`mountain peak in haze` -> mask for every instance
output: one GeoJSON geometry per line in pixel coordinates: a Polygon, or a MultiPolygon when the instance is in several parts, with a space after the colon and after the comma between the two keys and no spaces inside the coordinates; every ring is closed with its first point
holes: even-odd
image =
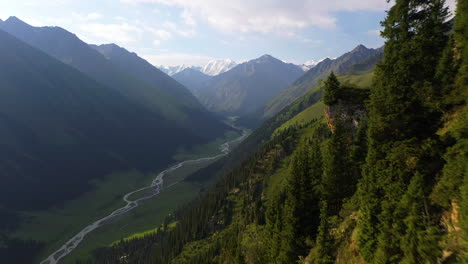
{"type": "Polygon", "coordinates": [[[253,61],[260,62],[276,61],[281,61],[268,54],[266,54],[258,58],[253,60],[253,61]]]}
{"type": "Polygon", "coordinates": [[[222,59],[218,60],[212,60],[207,63],[200,71],[204,74],[212,76],[215,76],[228,71],[238,65],[237,64],[237,63],[230,59],[222,59]]]}
{"type": "Polygon", "coordinates": [[[303,70],[303,71],[307,72],[309,70],[313,68],[319,64],[324,61],[331,60],[331,59],[327,57],[322,59],[321,59],[317,61],[313,60],[306,61],[306,62],[301,65],[299,65],[303,70]]]}
{"type": "Polygon", "coordinates": [[[164,66],[162,65],[158,66],[159,69],[169,75],[172,76],[189,68],[193,70],[196,70],[206,75],[215,76],[221,74],[230,70],[239,64],[230,59],[220,59],[218,60],[212,60],[208,62],[205,66],[190,66],[185,64],[173,66],[164,66]]]}
{"type": "Polygon", "coordinates": [[[15,16],[11,16],[4,22],[14,23],[18,23],[27,24],[15,16]]]}
{"type": "Polygon", "coordinates": [[[260,106],[275,95],[282,89],[286,87],[303,74],[303,71],[296,65],[290,63],[286,63],[269,55],[264,55],[260,57],[238,65],[227,72],[214,77],[210,79],[204,84],[196,95],[205,106],[210,110],[219,114],[234,115],[243,115],[254,112],[260,106]]]}
{"type": "Polygon", "coordinates": [[[370,50],[368,48],[361,44],[358,45],[358,46],[354,48],[351,52],[359,52],[366,51],[370,50]]]}

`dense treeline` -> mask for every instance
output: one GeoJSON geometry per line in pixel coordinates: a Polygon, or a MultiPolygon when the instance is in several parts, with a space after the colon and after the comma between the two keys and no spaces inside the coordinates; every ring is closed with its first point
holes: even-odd
{"type": "Polygon", "coordinates": [[[468,259],[468,110],[465,103],[468,96],[468,0],[458,0],[454,31],[447,22],[448,13],[443,0],[397,0],[382,23],[384,29],[381,35],[386,38],[385,59],[377,66],[371,93],[343,85],[331,74],[324,84],[324,101],[326,105],[326,120],[318,120],[303,126],[292,127],[270,141],[241,165],[225,176],[196,200],[169,218],[166,222],[177,222],[175,227],[141,239],[121,243],[109,249],[102,249],[96,256],[97,263],[341,263],[466,263],[468,259]]]}

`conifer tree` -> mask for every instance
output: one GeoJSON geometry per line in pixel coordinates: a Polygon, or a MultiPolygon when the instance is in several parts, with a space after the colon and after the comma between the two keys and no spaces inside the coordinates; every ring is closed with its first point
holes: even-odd
{"type": "Polygon", "coordinates": [[[382,23],[383,29],[382,36],[387,39],[385,46],[385,59],[376,68],[374,82],[371,92],[369,110],[368,153],[360,187],[361,201],[359,227],[359,244],[361,253],[367,262],[376,263],[398,263],[402,254],[399,242],[399,230],[393,227],[401,225],[402,219],[395,215],[395,210],[413,175],[420,169],[426,167],[423,162],[428,162],[422,156],[421,146],[432,136],[437,128],[439,116],[434,110],[426,107],[427,98],[421,95],[421,91],[427,83],[433,83],[437,64],[447,39],[447,25],[445,21],[447,13],[443,0],[397,0],[382,23]]]}
{"type": "Polygon", "coordinates": [[[422,174],[417,173],[412,179],[407,191],[401,200],[399,209],[401,213],[406,215],[403,221],[404,234],[401,239],[401,246],[403,253],[401,264],[436,263],[442,252],[441,248],[438,244],[440,231],[433,223],[428,214],[426,196],[424,193],[424,183],[422,174]]]}
{"type": "Polygon", "coordinates": [[[324,84],[325,84],[325,88],[323,97],[325,105],[331,105],[335,104],[338,100],[338,95],[340,87],[340,83],[337,78],[333,72],[331,72],[324,84]]]}
{"type": "Polygon", "coordinates": [[[346,126],[338,115],[333,121],[334,128],[334,132],[331,139],[327,143],[323,158],[323,167],[324,165],[322,180],[322,194],[325,200],[327,198],[329,210],[332,215],[337,214],[341,206],[342,199],[353,194],[355,183],[352,176],[352,166],[350,158],[351,142],[351,135],[346,126]]]}
{"type": "Polygon", "coordinates": [[[330,233],[330,228],[328,220],[329,215],[327,202],[324,199],[320,204],[320,223],[317,236],[316,243],[316,249],[315,247],[316,255],[316,259],[315,264],[331,264],[335,263],[333,257],[333,239],[330,233]]]}

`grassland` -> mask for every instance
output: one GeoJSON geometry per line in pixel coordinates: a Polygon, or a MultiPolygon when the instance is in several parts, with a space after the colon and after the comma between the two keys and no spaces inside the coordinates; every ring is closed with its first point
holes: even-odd
{"type": "Polygon", "coordinates": [[[358,86],[356,87],[364,88],[368,88],[371,86],[374,73],[372,72],[368,72],[370,73],[366,73],[359,75],[352,75],[338,76],[339,81],[344,84],[352,84],[358,86]]]}
{"type": "Polygon", "coordinates": [[[315,119],[317,119],[321,118],[324,114],[324,109],[325,105],[321,101],[310,106],[289,120],[276,129],[272,136],[272,137],[276,136],[279,132],[290,127],[294,125],[300,125],[305,124],[315,119]]]}

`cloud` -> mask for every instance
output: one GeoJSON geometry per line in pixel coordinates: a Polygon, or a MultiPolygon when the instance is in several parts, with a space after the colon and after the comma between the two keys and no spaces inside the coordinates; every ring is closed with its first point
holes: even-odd
{"type": "Polygon", "coordinates": [[[173,66],[185,64],[186,65],[202,66],[206,65],[209,61],[217,59],[209,56],[197,55],[188,54],[182,53],[164,53],[166,54],[150,55],[143,55],[142,57],[144,58],[154,65],[158,65],[173,66]]]}
{"type": "Polygon", "coordinates": [[[181,18],[184,20],[185,24],[192,26],[196,25],[196,22],[194,18],[192,13],[186,9],[185,8],[181,14],[181,18]]]}
{"type": "Polygon", "coordinates": [[[172,33],[169,32],[165,30],[161,29],[150,29],[150,30],[153,34],[154,35],[160,39],[164,40],[168,40],[172,38],[172,33]]]}
{"type": "Polygon", "coordinates": [[[369,30],[368,29],[367,34],[374,36],[380,36],[381,30],[377,29],[378,30],[369,30]]]}
{"type": "Polygon", "coordinates": [[[336,26],[336,20],[333,13],[340,11],[381,11],[386,9],[390,6],[385,0],[332,0],[328,1],[318,0],[298,0],[294,1],[276,0],[233,0],[229,1],[209,0],[121,0],[121,2],[134,4],[145,3],[151,3],[169,6],[179,8],[183,10],[181,15],[186,24],[191,24],[196,23],[196,20],[202,20],[208,23],[212,26],[224,32],[240,33],[281,33],[303,29],[311,26],[325,28],[332,28],[336,26]]]}
{"type": "Polygon", "coordinates": [[[174,32],[173,33],[183,37],[192,37],[196,35],[196,31],[192,28],[188,29],[180,29],[180,27],[174,23],[172,22],[167,21],[163,23],[163,27],[170,31],[170,32],[174,32]]]}
{"type": "Polygon", "coordinates": [[[137,41],[141,38],[144,31],[140,28],[126,23],[114,24],[92,23],[88,23],[80,26],[80,31],[86,34],[85,41],[90,42],[112,42],[125,44],[137,41]]]}
{"type": "Polygon", "coordinates": [[[157,40],[153,40],[153,44],[157,46],[161,44],[161,41],[156,39],[157,40]]]}

